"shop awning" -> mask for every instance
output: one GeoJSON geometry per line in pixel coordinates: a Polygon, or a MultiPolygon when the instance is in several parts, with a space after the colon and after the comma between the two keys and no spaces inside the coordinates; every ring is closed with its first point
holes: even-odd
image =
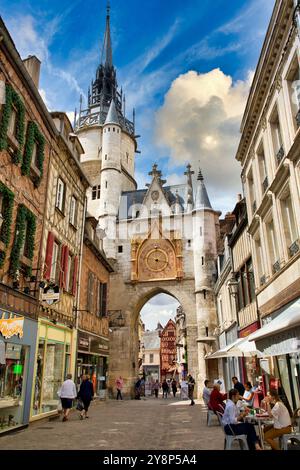
{"type": "Polygon", "coordinates": [[[241,337],[234,342],[219,350],[207,356],[206,355],[206,359],[215,359],[225,357],[235,356],[233,355],[228,354],[230,348],[236,347],[237,345],[243,341],[243,340],[241,337]]]}
{"type": "Polygon", "coordinates": [[[263,353],[259,350],[258,350],[256,345],[253,341],[249,342],[248,338],[243,338],[241,342],[240,342],[236,345],[231,347],[228,351],[228,355],[230,356],[245,357],[249,357],[254,356],[263,357],[263,353]]]}
{"type": "Polygon", "coordinates": [[[263,355],[276,355],[287,354],[300,351],[300,299],[298,299],[288,306],[280,310],[277,316],[267,324],[252,334],[248,338],[249,342],[255,342],[257,348],[265,354],[263,355]]]}
{"type": "Polygon", "coordinates": [[[292,328],[296,326],[300,326],[300,299],[298,299],[284,309],[282,309],[282,313],[278,314],[276,318],[249,336],[249,341],[256,341],[266,337],[286,330],[292,328]]]}

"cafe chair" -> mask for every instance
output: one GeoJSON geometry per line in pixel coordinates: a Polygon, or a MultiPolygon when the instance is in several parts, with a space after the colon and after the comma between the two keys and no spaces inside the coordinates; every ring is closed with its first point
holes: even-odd
{"type": "Polygon", "coordinates": [[[290,440],[292,444],[296,442],[300,444],[300,418],[297,418],[295,421],[297,422],[297,426],[293,429],[296,429],[291,433],[280,436],[279,441],[281,444],[281,449],[284,450],[288,450],[288,445],[290,440]],[[298,431],[297,432],[296,427],[298,427],[298,431]]]}
{"type": "Polygon", "coordinates": [[[207,426],[211,426],[212,420],[213,422],[214,417],[216,417],[216,413],[212,410],[211,411],[208,407],[207,414],[207,426]]]}
{"type": "Polygon", "coordinates": [[[247,439],[247,437],[245,434],[237,435],[226,435],[224,427],[222,423],[222,414],[218,412],[216,412],[217,415],[225,437],[224,444],[224,450],[230,450],[232,449],[232,445],[236,440],[239,441],[240,449],[243,450],[249,450],[247,439]]]}

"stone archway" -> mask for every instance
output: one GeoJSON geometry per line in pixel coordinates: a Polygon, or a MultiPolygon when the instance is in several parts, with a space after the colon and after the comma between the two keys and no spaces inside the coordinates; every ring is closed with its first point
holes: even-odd
{"type": "MultiPolygon", "coordinates": [[[[114,385],[116,379],[120,374],[124,379],[124,393],[128,396],[133,396],[133,386],[138,374],[138,356],[139,350],[138,327],[138,321],[141,309],[150,299],[159,294],[163,293],[171,296],[179,302],[186,315],[187,343],[189,370],[196,377],[198,368],[197,335],[196,302],[193,280],[173,280],[171,281],[139,282],[134,284],[130,283],[123,287],[119,295],[110,299],[110,342],[111,346],[109,364],[109,395],[113,396],[114,385]]],[[[113,281],[116,287],[118,274],[113,281]]],[[[123,285],[118,282],[119,288],[123,285]]]]}

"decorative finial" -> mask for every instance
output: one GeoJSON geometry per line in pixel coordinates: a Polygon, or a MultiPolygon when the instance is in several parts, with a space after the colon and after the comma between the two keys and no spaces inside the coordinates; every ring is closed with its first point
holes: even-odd
{"type": "Polygon", "coordinates": [[[107,0],[107,16],[110,16],[110,0],[107,0]]]}
{"type": "Polygon", "coordinates": [[[199,181],[203,181],[204,179],[204,177],[203,177],[201,168],[199,168],[199,171],[197,180],[199,181]]]}

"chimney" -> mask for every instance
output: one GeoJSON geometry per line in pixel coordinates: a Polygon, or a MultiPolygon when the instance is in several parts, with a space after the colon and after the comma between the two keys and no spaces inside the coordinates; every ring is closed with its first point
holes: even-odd
{"type": "Polygon", "coordinates": [[[237,195],[238,201],[239,203],[242,199],[242,195],[240,194],[237,195]]]}
{"type": "Polygon", "coordinates": [[[41,61],[35,56],[28,56],[28,58],[24,59],[23,62],[36,87],[38,90],[39,85],[40,71],[41,61]]]}

